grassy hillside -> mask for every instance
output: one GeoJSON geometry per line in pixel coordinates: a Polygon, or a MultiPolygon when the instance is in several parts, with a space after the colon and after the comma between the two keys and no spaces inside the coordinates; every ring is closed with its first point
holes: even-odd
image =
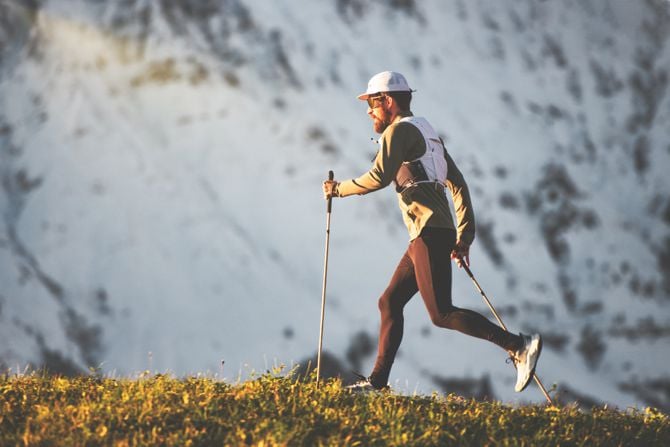
{"type": "Polygon", "coordinates": [[[116,379],[97,377],[66,378],[35,374],[27,376],[6,376],[0,378],[0,445],[204,445],[374,446],[441,445],[629,445],[652,446],[670,445],[670,418],[654,409],[620,411],[615,409],[599,408],[583,411],[573,406],[554,407],[540,406],[513,407],[494,402],[479,402],[454,396],[407,396],[391,394],[355,395],[345,390],[339,380],[324,381],[318,389],[313,382],[304,382],[293,376],[268,373],[257,379],[238,384],[230,384],[207,378],[177,379],[166,375],[144,376],[133,379],[116,379]]]}

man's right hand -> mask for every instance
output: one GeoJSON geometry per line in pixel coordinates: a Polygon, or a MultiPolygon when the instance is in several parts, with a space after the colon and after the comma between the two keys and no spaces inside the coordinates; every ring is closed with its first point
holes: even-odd
{"type": "Polygon", "coordinates": [[[455,246],[451,253],[451,259],[455,260],[455,261],[459,268],[462,268],[463,265],[470,266],[469,255],[469,245],[461,241],[458,241],[455,246]]]}
{"type": "Polygon", "coordinates": [[[327,200],[334,196],[337,197],[337,188],[338,182],[334,180],[327,180],[323,182],[323,186],[324,198],[327,200]]]}

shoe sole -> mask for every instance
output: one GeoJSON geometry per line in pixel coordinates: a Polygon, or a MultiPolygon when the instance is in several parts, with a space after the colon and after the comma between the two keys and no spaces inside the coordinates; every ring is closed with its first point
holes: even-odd
{"type": "Polygon", "coordinates": [[[349,393],[356,394],[370,394],[381,393],[390,392],[390,389],[388,388],[377,389],[373,387],[371,388],[347,388],[349,387],[345,388],[349,393]]]}
{"type": "Polygon", "coordinates": [[[534,364],[532,368],[528,379],[526,382],[517,392],[521,392],[525,390],[528,386],[532,380],[535,374],[536,367],[542,350],[542,339],[543,338],[539,337],[538,342],[537,352],[534,364]]]}

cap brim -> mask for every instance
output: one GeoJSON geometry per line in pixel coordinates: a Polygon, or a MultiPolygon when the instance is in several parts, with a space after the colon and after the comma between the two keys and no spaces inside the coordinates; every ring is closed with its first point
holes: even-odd
{"type": "Polygon", "coordinates": [[[403,89],[401,90],[391,90],[380,92],[368,93],[364,93],[357,96],[357,99],[362,100],[367,100],[370,96],[377,95],[381,93],[405,92],[412,93],[417,91],[413,89],[411,89],[407,90],[403,89]]]}

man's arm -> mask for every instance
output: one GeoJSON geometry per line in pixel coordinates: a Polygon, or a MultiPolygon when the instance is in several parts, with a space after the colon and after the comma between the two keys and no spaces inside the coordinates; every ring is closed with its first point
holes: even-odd
{"type": "Polygon", "coordinates": [[[380,149],[377,154],[370,170],[358,178],[344,181],[338,184],[335,191],[337,196],[344,197],[355,194],[366,194],[384,188],[393,181],[401,165],[405,159],[407,150],[412,146],[417,135],[412,124],[399,122],[382,134],[380,142],[380,149]]]}
{"type": "Polygon", "coordinates": [[[455,251],[456,258],[460,255],[468,256],[469,247],[473,242],[475,235],[475,218],[469,191],[468,187],[462,174],[445,148],[444,153],[448,168],[446,185],[449,189],[451,193],[455,209],[457,226],[457,241],[455,251]]]}

